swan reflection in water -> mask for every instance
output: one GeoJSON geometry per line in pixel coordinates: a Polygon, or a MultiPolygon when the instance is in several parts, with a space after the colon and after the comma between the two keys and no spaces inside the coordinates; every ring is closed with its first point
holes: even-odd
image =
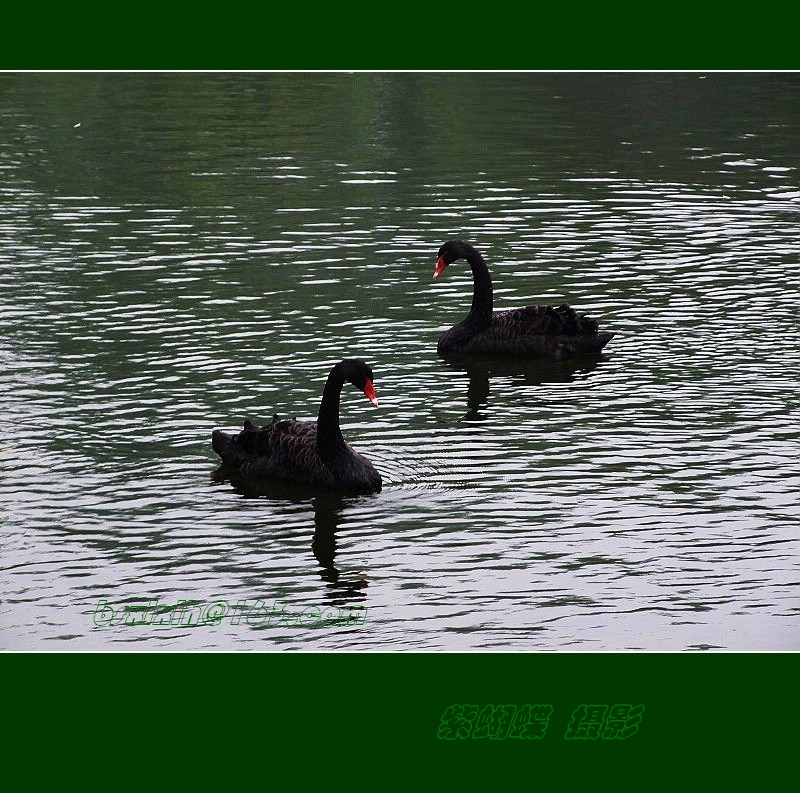
{"type": "Polygon", "coordinates": [[[237,493],[246,498],[259,498],[284,504],[307,504],[313,511],[313,521],[314,527],[311,550],[321,568],[320,577],[329,584],[328,594],[340,605],[348,598],[366,599],[367,578],[362,573],[342,574],[334,564],[337,542],[337,533],[345,509],[354,499],[337,492],[291,482],[275,481],[242,474],[222,464],[212,475],[213,481],[220,484],[229,483],[237,493]]]}
{"type": "Polygon", "coordinates": [[[467,392],[467,413],[462,417],[462,421],[484,421],[488,416],[480,410],[488,408],[490,392],[490,382],[492,378],[512,378],[512,382],[534,387],[550,383],[563,383],[574,382],[593,371],[603,362],[609,359],[603,354],[587,354],[559,360],[541,358],[526,360],[517,360],[506,357],[501,357],[466,355],[440,355],[441,359],[453,370],[465,373],[468,379],[467,392]]]}

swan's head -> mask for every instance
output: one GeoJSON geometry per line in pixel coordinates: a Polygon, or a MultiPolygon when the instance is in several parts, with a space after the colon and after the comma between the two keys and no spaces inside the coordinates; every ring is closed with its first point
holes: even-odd
{"type": "Polygon", "coordinates": [[[438,252],[437,259],[437,264],[433,276],[434,279],[441,275],[447,266],[458,259],[465,258],[470,252],[474,250],[469,244],[461,240],[450,240],[441,246],[438,252]]]}
{"type": "Polygon", "coordinates": [[[362,391],[372,404],[378,408],[378,403],[373,382],[374,378],[371,368],[362,360],[353,358],[354,359],[344,359],[337,365],[344,379],[354,385],[358,390],[362,391]]]}

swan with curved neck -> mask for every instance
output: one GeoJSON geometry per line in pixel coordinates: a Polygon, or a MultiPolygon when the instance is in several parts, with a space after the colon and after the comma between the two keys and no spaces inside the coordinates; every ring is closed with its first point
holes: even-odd
{"type": "Polygon", "coordinates": [[[240,433],[233,435],[217,429],[212,432],[212,446],[226,465],[244,474],[325,487],[352,493],[367,493],[380,491],[382,483],[380,475],[369,461],[345,442],[339,426],[340,397],[344,383],[349,382],[364,393],[373,405],[378,406],[371,367],[359,359],[343,359],[332,368],[325,384],[316,422],[274,418],[270,424],[259,427],[246,420],[240,433]]]}
{"type": "Polygon", "coordinates": [[[471,310],[465,319],[442,334],[436,347],[440,354],[468,354],[537,356],[560,358],[583,353],[599,353],[613,336],[613,332],[599,332],[597,321],[576,311],[565,303],[557,307],[536,305],[493,314],[493,291],[491,277],[483,256],[470,244],[462,240],[449,240],[439,250],[433,278],[439,277],[450,264],[460,259],[466,259],[472,271],[474,287],[471,310]]]}

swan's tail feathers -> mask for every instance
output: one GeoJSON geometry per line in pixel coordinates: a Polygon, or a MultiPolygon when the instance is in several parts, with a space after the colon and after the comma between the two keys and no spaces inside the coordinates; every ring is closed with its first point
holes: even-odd
{"type": "Polygon", "coordinates": [[[214,450],[221,458],[225,459],[233,443],[234,436],[221,430],[214,430],[212,433],[212,446],[214,450]]]}
{"type": "Polygon", "coordinates": [[[599,349],[603,349],[603,347],[616,335],[612,332],[603,331],[596,334],[599,345],[599,349]]]}

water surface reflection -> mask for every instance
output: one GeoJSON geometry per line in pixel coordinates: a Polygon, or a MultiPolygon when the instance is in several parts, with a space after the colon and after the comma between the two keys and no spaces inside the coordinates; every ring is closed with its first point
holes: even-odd
{"type": "Polygon", "coordinates": [[[498,357],[482,356],[439,355],[454,370],[466,374],[468,383],[466,397],[468,411],[461,419],[465,421],[481,421],[486,418],[489,405],[490,383],[492,379],[508,381],[515,387],[525,385],[533,389],[546,383],[572,383],[586,376],[608,357],[604,355],[583,355],[561,360],[539,359],[511,359],[507,356],[498,357]]]}
{"type": "MultiPolygon", "coordinates": [[[[217,483],[229,483],[235,492],[246,498],[262,499],[272,502],[289,502],[300,507],[313,518],[313,534],[310,545],[311,552],[321,568],[319,577],[330,585],[328,595],[338,605],[343,605],[353,598],[366,598],[361,591],[368,586],[368,580],[360,574],[342,576],[335,564],[337,536],[343,513],[351,499],[337,492],[289,482],[273,481],[257,477],[245,476],[222,465],[213,473],[212,480],[217,483]]],[[[269,530],[269,522],[264,527],[269,530]]]]}

